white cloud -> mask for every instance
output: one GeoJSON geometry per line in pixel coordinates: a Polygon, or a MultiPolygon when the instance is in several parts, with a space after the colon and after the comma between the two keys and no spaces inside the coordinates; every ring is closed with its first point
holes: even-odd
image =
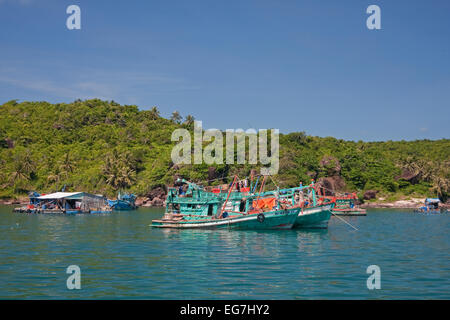
{"type": "Polygon", "coordinates": [[[199,86],[194,86],[189,84],[183,79],[166,75],[151,75],[144,73],[118,71],[120,72],[90,69],[79,69],[64,73],[58,73],[51,75],[37,75],[35,71],[6,67],[0,77],[0,86],[2,84],[16,87],[22,90],[29,90],[33,92],[32,94],[38,93],[45,97],[68,100],[98,98],[105,100],[111,100],[120,101],[126,103],[138,104],[144,95],[150,95],[164,93],[174,93],[182,91],[198,90],[199,86]]]}
{"type": "Polygon", "coordinates": [[[10,3],[17,4],[22,6],[26,6],[31,4],[35,0],[0,0],[0,4],[6,3],[10,3]]]}

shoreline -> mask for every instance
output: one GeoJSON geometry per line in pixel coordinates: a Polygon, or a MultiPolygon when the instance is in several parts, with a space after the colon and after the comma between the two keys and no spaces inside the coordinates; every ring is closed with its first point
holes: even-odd
{"type": "MultiPolygon", "coordinates": [[[[382,202],[378,201],[372,202],[367,202],[359,205],[359,207],[364,209],[377,208],[382,208],[405,209],[415,209],[419,207],[424,204],[425,198],[414,198],[410,200],[399,200],[391,202],[382,202]]],[[[0,199],[0,205],[27,205],[29,202],[28,198],[24,198],[14,199],[8,198],[10,199],[0,199]]],[[[145,201],[146,197],[139,197],[136,199],[136,203],[139,203],[139,207],[146,207],[163,208],[165,205],[165,201],[159,205],[155,205],[150,201],[145,201]]],[[[449,208],[450,206],[446,204],[442,204],[441,207],[444,208],[449,208]]]]}

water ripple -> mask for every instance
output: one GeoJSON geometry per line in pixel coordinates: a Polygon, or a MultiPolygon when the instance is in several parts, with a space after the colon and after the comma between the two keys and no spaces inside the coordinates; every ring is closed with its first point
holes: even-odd
{"type": "Polygon", "coordinates": [[[38,298],[99,299],[111,298],[164,299],[429,299],[450,299],[449,233],[449,215],[421,215],[399,210],[370,210],[366,217],[348,217],[349,221],[360,230],[354,231],[337,219],[332,218],[328,230],[244,231],[212,230],[167,230],[149,228],[150,221],[161,216],[160,209],[141,209],[137,211],[94,216],[84,215],[73,216],[13,214],[10,207],[2,206],[0,210],[0,298],[34,299],[38,298]],[[66,287],[66,267],[73,264],[79,265],[82,271],[82,289],[70,291],[66,287]],[[373,264],[380,266],[382,290],[367,290],[366,267],[373,264]]]}

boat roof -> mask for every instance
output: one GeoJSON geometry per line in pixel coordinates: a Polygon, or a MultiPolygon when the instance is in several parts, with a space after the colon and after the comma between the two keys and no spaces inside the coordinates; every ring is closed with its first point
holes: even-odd
{"type": "Polygon", "coordinates": [[[432,203],[439,203],[440,201],[440,199],[438,198],[426,198],[425,202],[432,203]]]}

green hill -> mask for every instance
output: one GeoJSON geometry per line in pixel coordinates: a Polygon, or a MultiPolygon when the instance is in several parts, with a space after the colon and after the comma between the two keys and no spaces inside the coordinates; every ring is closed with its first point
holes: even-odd
{"type": "MultiPolygon", "coordinates": [[[[30,190],[49,192],[59,190],[66,184],[66,190],[78,190],[113,195],[121,188],[143,196],[156,187],[172,183],[175,175],[198,181],[204,181],[211,177],[248,176],[251,169],[257,167],[249,165],[215,165],[213,170],[209,165],[173,165],[170,155],[173,145],[171,135],[174,129],[182,127],[192,130],[193,117],[189,116],[184,122],[175,114],[172,120],[160,117],[157,107],[141,112],[137,106],[124,105],[95,99],[70,103],[52,104],[45,102],[22,102],[10,101],[0,106],[0,198],[11,198],[26,194],[30,190]]],[[[357,142],[309,136],[302,132],[296,132],[280,136],[280,171],[273,179],[282,186],[295,186],[300,181],[309,182],[311,178],[320,179],[328,186],[343,191],[358,191],[361,196],[365,190],[374,190],[391,198],[406,196],[439,196],[446,199],[449,193],[450,175],[450,139],[444,139],[436,141],[424,140],[413,141],[357,142]]],[[[225,178],[212,184],[226,183],[231,180],[225,178]]]]}

